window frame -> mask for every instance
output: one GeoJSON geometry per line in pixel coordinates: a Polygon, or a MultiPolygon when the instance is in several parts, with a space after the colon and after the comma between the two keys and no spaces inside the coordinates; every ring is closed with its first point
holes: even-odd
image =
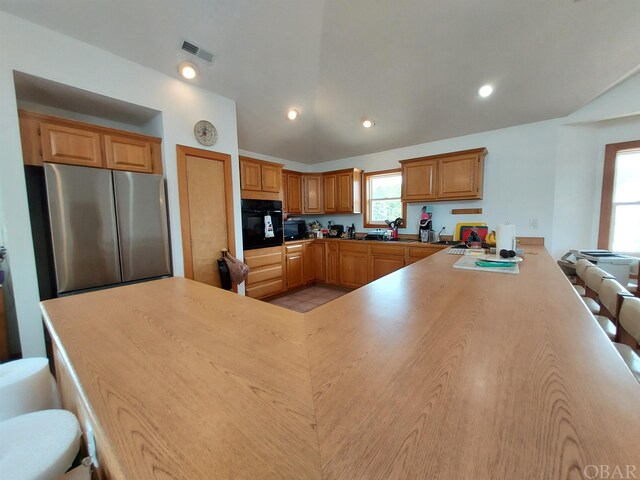
{"type": "MultiPolygon", "coordinates": [[[[397,168],[395,169],[383,170],[379,171],[367,172],[364,173],[363,182],[364,186],[363,191],[364,214],[363,221],[363,228],[373,228],[388,227],[384,222],[378,223],[371,221],[370,188],[370,178],[377,176],[399,173],[402,181],[402,168],[397,168]]],[[[401,228],[406,228],[406,212],[407,207],[406,202],[401,201],[402,192],[400,198],[402,209],[402,217],[405,223],[405,225],[401,228]]]]}
{"type": "MultiPolygon", "coordinates": [[[[623,151],[640,149],[640,140],[609,144],[605,146],[605,155],[600,212],[600,218],[598,240],[597,245],[599,249],[609,250],[611,241],[613,210],[613,196],[615,177],[615,166],[618,153],[623,151]]],[[[632,254],[637,252],[623,252],[632,254]]]]}

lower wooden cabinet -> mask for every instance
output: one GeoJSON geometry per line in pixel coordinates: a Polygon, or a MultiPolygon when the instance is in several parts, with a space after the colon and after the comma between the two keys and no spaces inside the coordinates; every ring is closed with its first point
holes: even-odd
{"type": "Polygon", "coordinates": [[[303,283],[306,284],[314,282],[315,277],[315,273],[313,251],[312,243],[307,242],[302,245],[303,249],[302,257],[303,263],[303,283]]]}
{"type": "Polygon", "coordinates": [[[358,288],[433,254],[442,249],[438,247],[422,246],[412,247],[400,244],[371,245],[357,242],[322,240],[310,241],[303,241],[287,243],[281,247],[274,247],[245,251],[245,261],[251,269],[246,282],[246,296],[259,299],[268,297],[315,282],[354,288],[358,288]]]}
{"type": "Polygon", "coordinates": [[[347,244],[339,244],[338,267],[339,274],[338,279],[340,285],[353,288],[358,288],[368,283],[367,268],[368,245],[347,244]]]}
{"type": "Polygon", "coordinates": [[[304,283],[303,254],[303,244],[296,244],[294,245],[285,245],[285,255],[286,277],[286,288],[290,289],[302,286],[304,283]]]}
{"type": "Polygon", "coordinates": [[[441,250],[441,248],[437,247],[408,247],[406,257],[406,265],[409,265],[429,256],[441,250]]]}
{"type": "Polygon", "coordinates": [[[313,266],[313,280],[317,282],[326,283],[326,269],[327,271],[326,262],[326,258],[325,253],[326,245],[323,243],[317,243],[313,242],[310,246],[311,257],[313,266]]]}
{"type": "Polygon", "coordinates": [[[405,266],[405,249],[401,246],[372,246],[370,255],[369,256],[368,281],[371,282],[402,268],[405,266]]]}
{"type": "Polygon", "coordinates": [[[338,284],[338,243],[326,243],[326,275],[325,280],[327,284],[338,284]]]}
{"type": "Polygon", "coordinates": [[[245,263],[251,268],[246,280],[246,295],[253,298],[262,298],[280,293],[286,289],[283,265],[283,248],[279,246],[252,250],[244,251],[245,263]]]}

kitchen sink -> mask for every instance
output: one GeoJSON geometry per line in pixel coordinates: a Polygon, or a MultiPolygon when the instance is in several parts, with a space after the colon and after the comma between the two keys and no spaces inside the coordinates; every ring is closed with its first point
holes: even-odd
{"type": "Polygon", "coordinates": [[[443,240],[433,243],[436,245],[445,245],[452,246],[461,244],[464,243],[458,240],[454,241],[455,240],[443,240]]]}

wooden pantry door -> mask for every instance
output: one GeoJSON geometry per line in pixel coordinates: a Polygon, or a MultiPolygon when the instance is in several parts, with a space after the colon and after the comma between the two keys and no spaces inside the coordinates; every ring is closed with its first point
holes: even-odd
{"type": "Polygon", "coordinates": [[[225,154],[178,145],[177,150],[177,161],[184,265],[185,277],[214,286],[221,287],[217,259],[221,257],[222,248],[226,248],[235,257],[235,247],[231,171],[231,157],[225,154]]]}

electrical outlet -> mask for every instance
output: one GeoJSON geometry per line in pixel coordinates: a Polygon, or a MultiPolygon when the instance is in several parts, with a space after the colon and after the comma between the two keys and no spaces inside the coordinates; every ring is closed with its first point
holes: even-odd
{"type": "Polygon", "coordinates": [[[538,227],[538,219],[530,219],[530,229],[537,229],[538,227]]]}

